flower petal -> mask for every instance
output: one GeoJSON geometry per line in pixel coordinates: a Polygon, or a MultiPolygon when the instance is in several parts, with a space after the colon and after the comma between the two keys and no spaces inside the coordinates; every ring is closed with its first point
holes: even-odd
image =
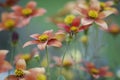
{"type": "Polygon", "coordinates": [[[72,24],[73,26],[77,26],[77,28],[80,24],[80,17],[76,17],[73,21],[72,24]]]}
{"type": "Polygon", "coordinates": [[[31,38],[38,39],[38,37],[41,35],[37,33],[35,34],[30,35],[31,38]]]}
{"type": "Polygon", "coordinates": [[[36,10],[35,10],[33,14],[33,16],[41,16],[45,14],[46,12],[47,11],[43,8],[41,8],[36,10]]]}
{"type": "Polygon", "coordinates": [[[8,50],[0,50],[0,61],[3,61],[5,58],[8,52],[8,50]]]}
{"type": "Polygon", "coordinates": [[[48,41],[48,44],[49,46],[60,47],[62,46],[62,43],[56,39],[52,39],[48,41]]]}
{"type": "Polygon", "coordinates": [[[93,19],[83,18],[81,20],[81,24],[84,25],[89,25],[93,23],[95,21],[93,19]]]}
{"type": "Polygon", "coordinates": [[[106,11],[102,11],[99,15],[100,20],[101,19],[105,18],[114,13],[114,11],[110,10],[104,10],[106,11]]]}
{"type": "Polygon", "coordinates": [[[102,20],[96,20],[95,23],[100,26],[101,29],[106,30],[108,29],[108,26],[106,22],[102,20]]]}
{"type": "Polygon", "coordinates": [[[56,25],[59,26],[57,27],[64,29],[65,29],[66,32],[70,32],[70,27],[64,24],[60,23],[56,25]]]}
{"type": "Polygon", "coordinates": [[[10,63],[6,61],[4,61],[4,62],[0,67],[0,73],[3,72],[5,72],[12,69],[12,67],[10,63]]]}
{"type": "Polygon", "coordinates": [[[91,0],[90,3],[90,8],[95,10],[98,11],[100,10],[100,2],[97,0],[91,0]]]}
{"type": "Polygon", "coordinates": [[[27,5],[28,8],[34,9],[36,7],[37,3],[34,1],[30,1],[27,5]]]}
{"type": "Polygon", "coordinates": [[[45,72],[45,68],[44,67],[38,68],[40,67],[36,68],[31,68],[29,71],[33,73],[44,74],[45,72]]]}
{"type": "Polygon", "coordinates": [[[34,40],[33,41],[29,41],[24,44],[23,47],[23,48],[30,45],[37,44],[40,42],[34,40]]]}
{"type": "Polygon", "coordinates": [[[40,43],[37,45],[40,50],[44,50],[47,45],[47,42],[43,43],[40,43]]]}
{"type": "Polygon", "coordinates": [[[106,6],[113,6],[114,5],[114,1],[107,1],[105,2],[106,6]]]}
{"type": "Polygon", "coordinates": [[[55,33],[55,38],[60,41],[63,41],[65,38],[65,32],[61,30],[59,30],[59,31],[55,33]]]}
{"type": "Polygon", "coordinates": [[[53,30],[51,29],[52,30],[48,30],[43,33],[44,34],[46,34],[50,37],[54,36],[53,35],[53,30]]]}
{"type": "Polygon", "coordinates": [[[17,5],[16,6],[12,6],[14,7],[10,8],[16,12],[18,12],[22,10],[22,7],[17,5]]]}
{"type": "Polygon", "coordinates": [[[26,63],[24,59],[19,59],[16,63],[16,69],[20,69],[25,70],[26,68],[26,63]]]}
{"type": "Polygon", "coordinates": [[[86,6],[87,5],[81,4],[78,5],[74,8],[81,14],[79,15],[86,17],[88,13],[88,10],[86,6]]]}

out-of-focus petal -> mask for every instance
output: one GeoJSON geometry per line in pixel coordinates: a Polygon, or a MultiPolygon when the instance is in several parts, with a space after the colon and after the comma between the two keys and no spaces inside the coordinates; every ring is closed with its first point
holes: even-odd
{"type": "Polygon", "coordinates": [[[0,61],[3,61],[5,58],[8,52],[8,50],[0,50],[0,61]]]}
{"type": "Polygon", "coordinates": [[[64,24],[60,23],[56,25],[59,26],[57,27],[64,29],[65,29],[66,32],[69,32],[70,31],[70,27],[64,24]]]}
{"type": "Polygon", "coordinates": [[[6,21],[4,20],[8,19],[8,14],[9,13],[6,12],[2,13],[2,14],[1,18],[2,16],[2,21],[6,21]]]}
{"type": "Polygon", "coordinates": [[[26,63],[24,59],[19,59],[16,64],[16,69],[21,69],[25,70],[26,68],[26,63]]]}
{"type": "Polygon", "coordinates": [[[38,68],[40,67],[36,68],[31,68],[29,71],[36,74],[44,74],[45,72],[45,68],[44,67],[38,68]]]}
{"type": "Polygon", "coordinates": [[[74,8],[81,14],[79,15],[86,17],[88,13],[88,10],[86,6],[87,5],[81,4],[78,5],[74,8]]]}
{"type": "Polygon", "coordinates": [[[28,8],[34,9],[36,7],[37,3],[34,1],[30,1],[27,5],[28,8]]]}
{"type": "Polygon", "coordinates": [[[41,35],[37,33],[35,34],[30,35],[31,38],[38,39],[38,37],[41,35]]]}
{"type": "Polygon", "coordinates": [[[100,10],[100,2],[97,0],[91,0],[90,3],[90,8],[95,10],[98,11],[100,10]]]}
{"type": "Polygon", "coordinates": [[[80,17],[76,17],[73,21],[72,24],[73,26],[77,26],[77,28],[80,24],[80,17]]]}
{"type": "Polygon", "coordinates": [[[5,80],[18,80],[18,78],[14,75],[10,75],[6,77],[5,80]]]}
{"type": "Polygon", "coordinates": [[[108,29],[108,26],[106,22],[102,20],[96,20],[95,23],[100,26],[101,29],[106,30],[108,29]]]}
{"type": "Polygon", "coordinates": [[[112,10],[104,10],[106,11],[102,11],[99,15],[100,20],[101,19],[105,18],[114,13],[112,10]]]}
{"type": "Polygon", "coordinates": [[[23,47],[23,48],[27,46],[39,43],[38,41],[32,40],[34,41],[29,41],[24,44],[23,47]]]}
{"type": "Polygon", "coordinates": [[[105,2],[106,6],[113,6],[114,5],[114,1],[107,1],[105,2]]]}
{"type": "Polygon", "coordinates": [[[49,46],[60,47],[62,46],[62,43],[56,39],[52,39],[48,41],[48,44],[49,46]]]}
{"type": "Polygon", "coordinates": [[[47,11],[43,8],[42,8],[35,10],[35,12],[33,14],[33,16],[41,16],[45,14],[46,12],[47,11]]]}
{"type": "Polygon", "coordinates": [[[55,38],[60,41],[63,41],[65,38],[65,32],[61,30],[59,30],[59,31],[55,33],[55,38]]]}
{"type": "Polygon", "coordinates": [[[95,21],[92,19],[86,18],[82,18],[81,20],[81,24],[84,25],[89,25],[93,23],[95,21]]]}
{"type": "Polygon", "coordinates": [[[3,72],[5,72],[12,69],[12,67],[10,63],[6,61],[4,61],[2,65],[0,67],[0,73],[3,72]]]}
{"type": "Polygon", "coordinates": [[[22,9],[22,7],[17,5],[16,6],[12,6],[14,7],[10,8],[16,12],[20,12],[22,9]]]}
{"type": "Polygon", "coordinates": [[[44,50],[47,45],[47,42],[43,43],[40,43],[37,45],[40,50],[44,50]]]}
{"type": "Polygon", "coordinates": [[[113,73],[111,72],[106,72],[105,77],[112,77],[113,75],[113,73]]]}
{"type": "Polygon", "coordinates": [[[52,30],[48,30],[43,33],[43,34],[47,34],[49,37],[53,36],[53,30],[51,29],[52,30]]]}

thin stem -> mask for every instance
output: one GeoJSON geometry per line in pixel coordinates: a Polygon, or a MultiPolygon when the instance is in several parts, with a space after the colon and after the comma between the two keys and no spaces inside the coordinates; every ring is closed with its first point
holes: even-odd
{"type": "Polygon", "coordinates": [[[51,80],[49,78],[50,74],[49,63],[49,58],[48,49],[46,45],[46,52],[47,64],[47,75],[48,79],[46,80],[51,80]]]}
{"type": "Polygon", "coordinates": [[[67,43],[67,45],[64,51],[64,53],[62,59],[62,63],[60,64],[62,64],[60,68],[60,74],[62,74],[62,71],[64,59],[67,51],[68,47],[70,43],[67,43]]]}

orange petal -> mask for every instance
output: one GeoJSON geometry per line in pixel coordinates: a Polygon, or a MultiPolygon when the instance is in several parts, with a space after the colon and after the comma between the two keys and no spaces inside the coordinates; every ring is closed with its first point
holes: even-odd
{"type": "Polygon", "coordinates": [[[25,70],[26,68],[26,63],[24,59],[19,59],[16,64],[16,69],[21,69],[25,70]]]}

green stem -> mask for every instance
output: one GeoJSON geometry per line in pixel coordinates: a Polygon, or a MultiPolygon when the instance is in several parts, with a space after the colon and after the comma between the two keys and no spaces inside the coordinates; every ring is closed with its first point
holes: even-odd
{"type": "Polygon", "coordinates": [[[48,49],[46,45],[46,52],[47,64],[47,75],[48,79],[46,80],[51,80],[49,78],[50,74],[49,63],[49,58],[48,49]]]}
{"type": "Polygon", "coordinates": [[[60,68],[60,74],[62,74],[63,64],[64,60],[68,47],[70,43],[71,42],[67,43],[67,45],[64,51],[64,53],[62,59],[62,63],[60,64],[62,64],[60,68]]]}

